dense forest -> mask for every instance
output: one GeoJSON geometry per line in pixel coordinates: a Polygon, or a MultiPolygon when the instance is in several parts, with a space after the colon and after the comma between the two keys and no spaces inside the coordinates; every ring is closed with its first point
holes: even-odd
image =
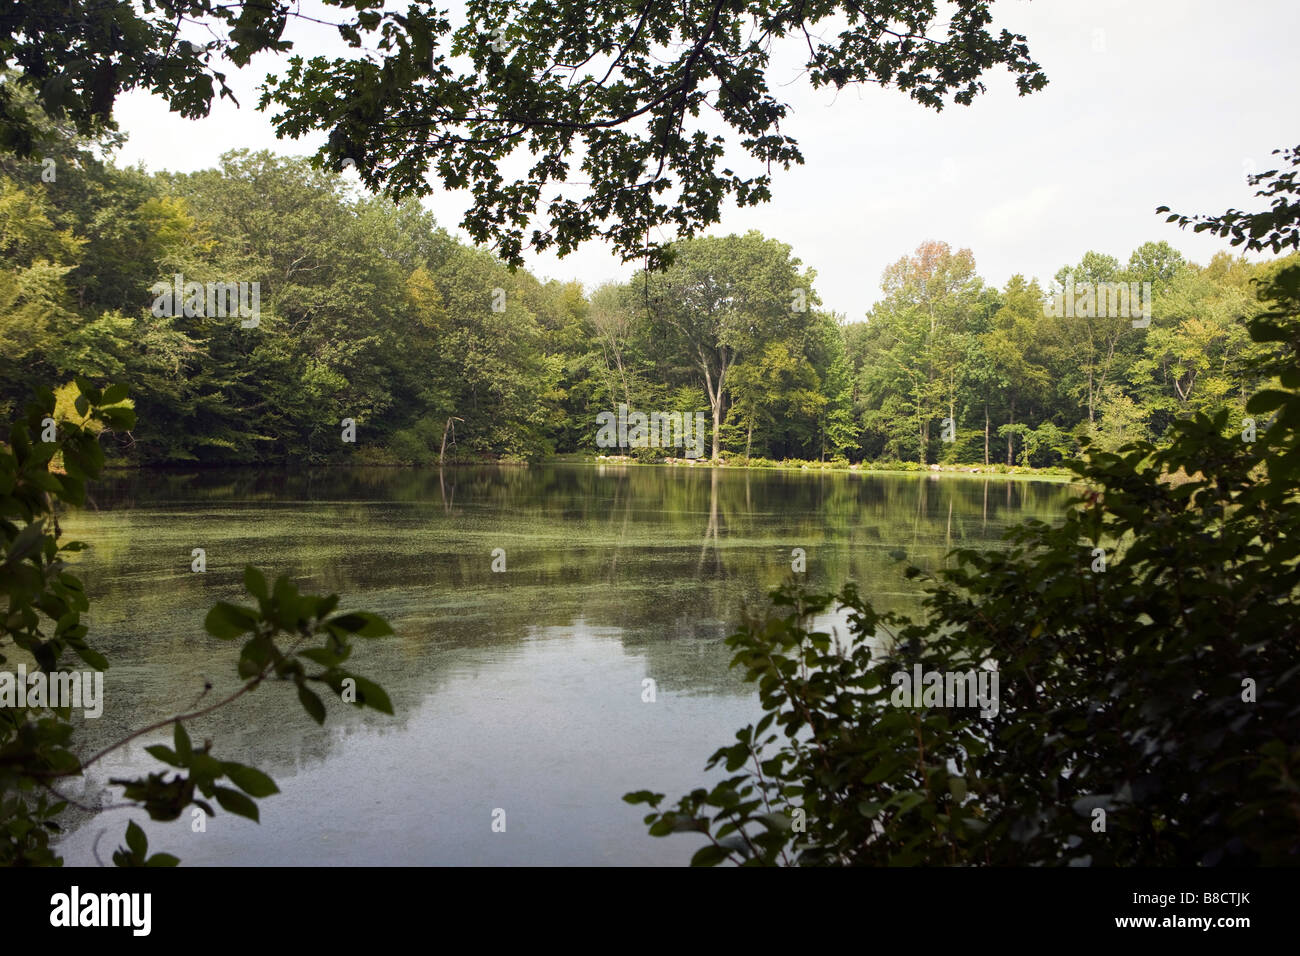
{"type": "Polygon", "coordinates": [[[51,125],[39,158],[0,160],[0,414],[20,409],[33,381],[61,384],[60,401],[72,402],[74,376],[130,383],[139,423],[109,451],[111,460],[131,464],[324,462],[409,463],[484,459],[533,460],[556,454],[632,452],[647,460],[684,455],[677,449],[597,447],[597,415],[620,407],[706,415],[704,454],[714,458],[1044,467],[1076,453],[1084,436],[1109,450],[1135,439],[1159,439],[1175,420],[1227,407],[1233,427],[1241,427],[1246,399],[1260,384],[1246,369],[1261,348],[1247,336],[1245,320],[1257,310],[1255,286],[1290,260],[1254,264],[1225,252],[1204,265],[1188,262],[1165,241],[1144,243],[1125,260],[1089,250],[1045,284],[1016,274],[1000,290],[981,279],[972,251],[929,241],[884,272],[881,299],[865,317],[822,310],[814,279],[789,246],[759,233],[679,241],[670,267],[585,291],[579,283],[545,282],[449,235],[413,198],[398,204],[350,189],[344,179],[301,160],[235,150],[217,168],[184,175],[117,167],[111,160],[115,133],[92,141],[51,125]],[[1051,298],[1067,283],[1151,283],[1153,321],[1144,328],[1122,315],[1049,315],[1051,298]],[[157,305],[156,283],[257,283],[257,321],[157,305]]]}

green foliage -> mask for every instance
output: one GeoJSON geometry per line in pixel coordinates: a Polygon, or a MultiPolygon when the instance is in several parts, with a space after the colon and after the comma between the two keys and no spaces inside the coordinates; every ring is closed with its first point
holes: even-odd
{"type": "MultiPolygon", "coordinates": [[[[606,239],[628,258],[664,259],[646,237],[662,225],[689,236],[718,221],[725,202],[754,206],[770,198],[770,166],[802,163],[801,150],[781,126],[790,109],[769,87],[770,41],[810,37],[806,70],[813,87],[874,83],[893,86],[927,108],[970,104],[985,88],[980,78],[999,65],[1009,70],[1022,96],[1047,84],[1021,35],[992,30],[989,0],[956,0],[951,16],[940,16],[930,0],[810,0],[793,9],[761,2],[686,5],[536,0],[527,4],[471,0],[454,28],[445,11],[413,5],[388,11],[380,0],[324,0],[341,38],[358,51],[356,57],[291,56],[285,75],[268,77],[259,106],[283,109],[272,117],[281,138],[326,133],[318,160],[336,171],[351,159],[367,186],[397,198],[428,193],[436,179],[449,191],[473,185],[474,202],[461,223],[476,242],[492,241],[506,260],[520,266],[524,244],[565,254],[592,237],[606,239]],[[755,167],[750,175],[727,167],[729,136],[755,167]],[[725,122],[727,137],[698,121],[705,108],[725,122]],[[551,201],[556,181],[586,190],[551,201]],[[569,176],[575,155],[581,158],[580,175],[569,176]],[[588,69],[618,49],[611,64],[588,69]],[[905,35],[888,25],[907,24],[905,35]]],[[[220,5],[204,0],[166,0],[144,5],[23,5],[8,14],[0,41],[0,70],[15,66],[42,110],[86,135],[108,122],[118,94],[138,87],[157,93],[186,118],[207,115],[213,95],[232,96],[221,60],[243,67],[260,51],[291,51],[298,11],[281,3],[220,5]],[[198,26],[202,42],[176,41],[176,22],[198,26]]],[[[40,128],[22,98],[0,85],[0,147],[30,156],[40,128]]]]}
{"type": "MultiPolygon", "coordinates": [[[[0,154],[0,414],[18,411],[33,377],[69,388],[77,375],[132,381],[139,426],[102,445],[113,464],[406,463],[542,459],[554,453],[596,452],[596,415],[625,403],[635,409],[716,412],[707,454],[782,460],[911,460],[919,464],[1057,467],[1082,433],[1113,449],[1139,436],[1161,438],[1175,421],[1227,409],[1234,423],[1246,418],[1245,399],[1269,379],[1253,362],[1266,350],[1245,331],[1255,300],[1254,280],[1269,280],[1281,264],[1255,265],[1222,253],[1205,266],[1185,262],[1167,243],[1144,242],[1127,260],[1090,251],[1059,274],[1080,281],[1150,281],[1154,300],[1151,326],[1135,329],[1126,317],[1045,317],[1043,287],[1019,275],[997,290],[983,283],[970,252],[929,241],[888,269],[869,323],[851,323],[820,309],[814,276],[785,244],[759,234],[680,240],[672,267],[586,292],[576,283],[544,282],[446,234],[419,205],[358,196],[304,160],[239,151],[224,155],[217,168],[180,176],[117,168],[100,157],[118,140],[79,138],[42,118],[42,150],[56,162],[57,180],[42,181],[40,164],[0,154]],[[254,330],[222,317],[153,315],[151,286],[180,272],[187,281],[256,281],[261,291],[261,323],[254,330]],[[344,417],[359,423],[356,444],[339,440],[344,417]],[[941,443],[942,420],[955,418],[959,442],[941,443]]],[[[26,110],[39,111],[35,95],[15,86],[26,110]]]]}
{"type": "Polygon", "coordinates": [[[728,409],[732,416],[732,448],[749,449],[756,429],[763,444],[809,451],[815,441],[817,417],[826,402],[820,377],[809,358],[820,345],[824,318],[814,310],[819,301],[812,286],[814,273],[801,269],[789,246],[752,231],[747,234],[681,241],[673,247],[674,263],[661,274],[644,273],[635,281],[642,285],[642,314],[633,320],[644,325],[642,354],[671,385],[691,385],[704,391],[713,423],[710,458],[719,458],[728,409]]]}
{"type": "MultiPolygon", "coordinates": [[[[1250,250],[1271,249],[1274,253],[1286,248],[1300,251],[1300,187],[1294,169],[1277,168],[1248,176],[1249,185],[1263,186],[1255,195],[1270,200],[1269,209],[1254,214],[1232,209],[1219,216],[1188,216],[1171,213],[1165,221],[1176,222],[1182,229],[1192,223],[1194,232],[1208,231],[1221,237],[1229,238],[1233,246],[1243,245],[1250,250]]],[[[1291,167],[1300,167],[1300,145],[1294,148],[1273,150],[1272,155],[1280,155],[1291,167]]],[[[1159,213],[1170,213],[1170,207],[1160,206],[1155,210],[1159,213]]]]}
{"type": "MultiPolygon", "coordinates": [[[[393,632],[382,618],[367,612],[335,613],[338,597],[304,595],[284,576],[269,587],[260,571],[249,565],[243,580],[257,607],[218,602],[204,621],[208,632],[220,640],[244,638],[236,668],[243,684],[233,694],[193,712],[172,717],[134,732],[87,759],[75,753],[71,708],[50,700],[0,708],[0,865],[59,865],[49,838],[60,831],[58,818],[67,805],[56,787],[61,778],[80,776],[106,754],[143,735],[172,726],[173,746],[150,745],[146,752],[170,768],[138,778],[109,780],[155,820],[175,820],[191,805],[215,816],[211,800],[228,812],[259,820],[258,800],[278,792],[276,784],[258,769],[214,757],[209,740],[196,747],[184,725],[236,700],[268,680],[294,683],[300,704],[317,723],[325,721],[325,705],[310,685],[321,685],[351,703],[391,714],[393,705],[381,687],[342,666],[352,653],[352,638],[377,638],[393,632]],[[319,637],[320,646],[302,646],[319,637]]],[[[89,644],[81,616],[89,607],[82,582],[68,568],[66,555],[85,549],[84,542],[60,542],[57,504],[82,504],[87,481],[97,478],[106,460],[98,440],[102,434],[131,430],[137,421],[124,384],[99,388],[85,378],[77,378],[73,415],[58,408],[54,392],[41,389],[0,450],[0,592],[7,600],[0,628],[0,664],[9,663],[15,648],[24,664],[29,657],[47,681],[52,675],[71,672],[65,660],[69,650],[97,672],[107,669],[109,661],[89,644]]],[[[114,853],[115,863],[125,866],[170,866],[179,861],[166,853],[148,855],[144,833],[132,822],[126,833],[127,846],[114,853]]]]}
{"type": "Polygon", "coordinates": [[[772,594],[775,611],[751,616],[728,642],[747,679],[757,683],[764,716],[710,758],[730,776],[661,810],[663,795],[641,790],[624,798],[655,810],[645,818],[653,835],[698,831],[709,839],[692,863],[1087,865],[1199,866],[1294,863],[1300,850],[1300,618],[1300,361],[1300,267],[1284,268],[1263,292],[1272,307],[1250,324],[1254,341],[1281,345],[1269,366],[1281,383],[1250,398],[1249,412],[1276,416],[1253,445],[1228,428],[1227,410],[1175,422],[1166,448],[1135,441],[1115,451],[1092,450],[1072,467],[1087,488],[1057,527],[1034,521],[1010,530],[1006,551],[955,550],[956,566],[931,579],[919,619],[877,613],[851,583],[836,594],[810,594],[793,583],[772,594]],[[996,713],[954,704],[918,707],[893,695],[893,674],[997,669],[996,713]],[[848,621],[846,638],[814,626],[833,607],[848,621]]]}
{"type": "Polygon", "coordinates": [[[149,856],[147,836],[137,824],[130,822],[127,827],[126,836],[127,846],[114,851],[113,860],[115,865],[121,867],[171,867],[179,864],[179,859],[171,854],[159,853],[149,856]]]}
{"type": "Polygon", "coordinates": [[[585,303],[523,274],[513,274],[494,257],[456,243],[413,203],[404,207],[345,195],[336,176],[315,171],[305,162],[242,152],[226,154],[218,170],[150,177],[94,161],[84,143],[56,138],[50,149],[59,173],[54,182],[39,181],[39,165],[0,156],[0,236],[0,312],[0,411],[18,406],[33,375],[63,383],[80,374],[133,380],[141,427],[104,448],[110,456],[141,464],[383,460],[387,451],[406,462],[437,460],[447,419],[458,420],[451,453],[460,458],[535,457],[552,452],[566,417],[558,412],[567,395],[565,360],[543,336],[544,327],[576,352],[585,344],[577,333],[585,303]],[[262,313],[256,330],[225,317],[152,315],[154,282],[170,283],[177,272],[188,281],[257,281],[262,313]],[[349,416],[360,424],[357,444],[340,442],[340,421],[349,416]],[[496,287],[506,296],[504,313],[492,310],[496,287]]]}

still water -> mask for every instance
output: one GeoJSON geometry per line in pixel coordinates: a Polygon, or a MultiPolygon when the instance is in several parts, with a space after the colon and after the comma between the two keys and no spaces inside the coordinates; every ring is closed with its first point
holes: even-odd
{"type": "MultiPolygon", "coordinates": [[[[1071,491],[1065,484],[962,476],[828,474],[672,467],[579,464],[435,469],[345,469],[112,475],[92,488],[92,502],[63,521],[65,536],[92,545],[76,562],[91,599],[90,638],[110,659],[103,718],[82,723],[83,757],[145,725],[191,708],[210,680],[209,703],[236,688],[237,645],[206,636],[202,617],[216,600],[246,601],[241,571],[246,562],[291,578],[307,593],[340,593],[342,608],[384,613],[397,635],[358,643],[348,667],[383,684],[393,701],[395,717],[332,703],[323,728],[302,712],[290,684],[269,684],[188,727],[195,742],[211,738],[215,757],[258,766],[273,777],[282,792],[261,801],[261,824],[220,812],[195,833],[190,817],[156,824],[135,810],[80,814],[60,846],[68,866],[109,862],[130,818],[146,827],[152,852],[171,851],[187,865],[685,864],[699,844],[693,835],[652,838],[623,793],[648,788],[675,797],[711,780],[702,768],[709,755],[759,714],[752,688],[730,669],[724,638],[734,630],[743,604],[761,608],[767,592],[790,575],[793,548],[805,550],[808,583],[829,589],[851,579],[883,609],[913,609],[919,592],[891,551],[928,570],[940,568],[949,548],[997,544],[1003,528],[1026,517],[1054,521],[1071,491]],[[206,573],[190,571],[195,547],[206,551],[206,573]],[[494,549],[503,549],[505,571],[493,572],[494,549]],[[655,701],[643,701],[646,677],[654,680],[655,701]]],[[[120,797],[107,779],[165,769],[143,749],[171,738],[165,730],[120,748],[65,791],[84,804],[101,805],[120,797]]]]}

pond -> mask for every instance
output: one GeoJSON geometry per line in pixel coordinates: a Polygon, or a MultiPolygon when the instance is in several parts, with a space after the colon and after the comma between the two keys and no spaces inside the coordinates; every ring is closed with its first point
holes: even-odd
{"type": "MultiPolygon", "coordinates": [[[[342,607],[385,614],[397,635],[359,643],[349,666],[387,688],[395,717],[328,702],[329,718],[320,728],[300,709],[291,684],[270,683],[189,727],[195,742],[211,738],[215,757],[255,765],[273,776],[282,792],[261,801],[261,824],[222,812],[197,833],[190,818],[155,824],[138,811],[77,812],[60,847],[69,866],[109,862],[130,817],[145,826],[152,851],[172,852],[186,865],[674,865],[687,863],[699,842],[689,835],[650,838],[641,819],[647,809],[620,800],[627,791],[650,788],[674,798],[707,781],[706,758],[759,713],[753,688],[730,669],[724,638],[735,629],[743,604],[761,608],[767,592],[788,578],[802,548],[809,584],[829,589],[853,579],[882,610],[916,608],[919,585],[904,579],[898,555],[928,570],[942,567],[949,548],[997,544],[1003,528],[1025,517],[1056,521],[1071,490],[1063,483],[969,476],[855,474],[610,464],[550,464],[432,469],[221,470],[191,473],[115,473],[93,486],[87,507],[64,517],[64,536],[91,544],[75,561],[90,596],[90,639],[110,657],[102,718],[82,721],[79,751],[85,756],[147,724],[193,707],[210,680],[208,703],[236,688],[237,644],[214,640],[202,630],[204,614],[216,600],[247,601],[241,581],[245,563],[290,576],[306,593],[339,593],[342,607]],[[204,549],[206,572],[190,570],[195,548],[204,549]]],[[[170,730],[141,737],[98,763],[87,780],[62,786],[77,802],[97,806],[118,794],[106,780],[164,769],[143,748],[170,739],[170,730]]]]}

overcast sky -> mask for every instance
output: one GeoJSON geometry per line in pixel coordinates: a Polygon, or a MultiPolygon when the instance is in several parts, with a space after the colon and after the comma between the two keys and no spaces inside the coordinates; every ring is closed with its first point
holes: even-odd
{"type": "MultiPolygon", "coordinates": [[[[980,275],[1000,286],[1017,271],[1044,280],[1091,249],[1125,259],[1138,244],[1164,238],[1194,261],[1205,262],[1226,243],[1167,224],[1153,210],[1161,203],[1188,214],[1259,207],[1244,179],[1247,172],[1272,169],[1270,150],[1300,143],[1295,49],[1300,4],[1293,0],[1000,0],[993,4],[994,26],[1023,34],[1050,82],[1044,90],[1020,98],[1005,70],[988,74],[987,92],[970,107],[950,106],[935,114],[893,89],[813,90],[798,74],[797,47],[778,50],[769,82],[792,105],[793,117],[782,127],[798,140],[807,164],[787,172],[774,169],[773,202],[753,209],[728,209],[713,235],[757,229],[792,246],[795,255],[817,272],[816,287],[826,306],[859,320],[879,296],[880,276],[885,267],[930,238],[973,250],[980,275]]],[[[244,71],[230,71],[243,108],[222,101],[205,120],[191,121],[169,113],[163,100],[138,92],[120,98],[115,115],[129,138],[117,161],[157,170],[189,171],[213,166],[222,152],[239,146],[301,156],[314,151],[324,138],[277,141],[268,118],[255,110],[257,83],[280,66],[275,56],[261,55],[244,71]]],[[[604,247],[592,242],[566,258],[529,253],[528,268],[541,278],[578,279],[588,287],[633,273],[604,247]]],[[[425,201],[442,226],[455,231],[468,204],[464,194],[437,192],[425,201]]],[[[287,35],[306,54],[347,50],[318,28],[296,26],[287,35]]]]}

